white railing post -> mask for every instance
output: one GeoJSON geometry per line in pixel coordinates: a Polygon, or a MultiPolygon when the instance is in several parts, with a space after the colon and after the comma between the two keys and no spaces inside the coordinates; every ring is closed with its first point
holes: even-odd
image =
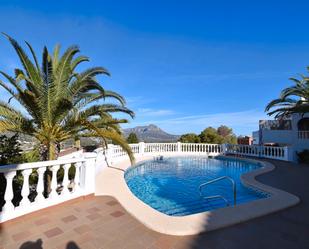
{"type": "Polygon", "coordinates": [[[57,171],[59,170],[60,166],[61,165],[54,165],[56,166],[52,166],[50,170],[52,171],[51,189],[51,191],[49,194],[49,197],[47,197],[53,199],[56,198],[58,196],[57,189],[58,185],[57,184],[57,171]]]}
{"type": "Polygon", "coordinates": [[[22,171],[23,179],[23,184],[21,193],[22,197],[22,199],[20,203],[20,206],[27,206],[31,203],[28,197],[30,193],[29,178],[32,172],[32,169],[27,169],[22,171]]]}
{"type": "Polygon", "coordinates": [[[227,152],[227,145],[226,144],[222,144],[221,146],[221,150],[220,154],[221,154],[225,155],[227,152]]]}
{"type": "Polygon", "coordinates": [[[65,164],[63,165],[64,175],[62,184],[63,188],[61,194],[61,196],[65,196],[69,194],[70,192],[68,188],[70,181],[69,182],[69,177],[68,173],[71,166],[71,164],[65,164]]]}
{"type": "Polygon", "coordinates": [[[43,194],[44,190],[44,174],[46,170],[46,167],[42,167],[37,169],[38,176],[37,191],[37,195],[34,202],[39,203],[45,200],[44,193],[43,194]]]}
{"type": "Polygon", "coordinates": [[[105,156],[106,154],[106,160],[108,164],[108,165],[112,165],[113,161],[114,151],[114,145],[112,144],[108,144],[107,147],[106,152],[105,156]]]}
{"type": "Polygon", "coordinates": [[[177,142],[177,152],[181,152],[181,142],[177,142]]]}
{"type": "Polygon", "coordinates": [[[2,209],[2,212],[8,214],[13,211],[15,207],[14,206],[12,202],[13,196],[14,198],[13,188],[12,183],[13,185],[13,179],[16,174],[16,171],[11,171],[4,173],[4,175],[6,179],[6,187],[4,197],[5,203],[2,209]]]}
{"type": "Polygon", "coordinates": [[[96,163],[96,155],[90,154],[89,152],[88,156],[86,153],[85,158],[85,162],[82,164],[81,169],[80,180],[80,184],[84,194],[90,194],[95,192],[95,183],[96,171],[95,167],[96,163]]]}
{"type": "Polygon", "coordinates": [[[291,160],[290,159],[289,157],[290,157],[289,153],[289,149],[286,145],[283,149],[284,156],[284,160],[287,161],[291,160]]]}
{"type": "Polygon", "coordinates": [[[74,183],[74,187],[73,191],[74,193],[79,192],[80,188],[80,172],[81,164],[82,164],[81,162],[77,162],[76,164],[75,162],[75,167],[76,171],[75,172],[74,183]]]}
{"type": "Polygon", "coordinates": [[[140,155],[144,155],[145,151],[145,143],[144,142],[140,142],[138,143],[139,149],[139,153],[140,155]]]}

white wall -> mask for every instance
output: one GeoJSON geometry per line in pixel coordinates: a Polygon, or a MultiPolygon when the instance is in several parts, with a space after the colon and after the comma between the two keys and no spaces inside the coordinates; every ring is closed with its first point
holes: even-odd
{"type": "Polygon", "coordinates": [[[265,144],[266,143],[277,143],[283,145],[287,145],[292,148],[289,150],[294,161],[296,162],[298,158],[296,152],[299,152],[304,150],[305,149],[309,149],[309,139],[299,139],[298,136],[298,123],[302,118],[309,117],[309,114],[302,115],[296,114],[295,113],[292,117],[292,130],[262,130],[262,139],[261,143],[265,144]]]}

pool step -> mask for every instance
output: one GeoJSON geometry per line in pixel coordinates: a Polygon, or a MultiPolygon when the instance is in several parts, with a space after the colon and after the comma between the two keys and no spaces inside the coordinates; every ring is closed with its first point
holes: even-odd
{"type": "MultiPolygon", "coordinates": [[[[226,207],[226,203],[223,200],[219,199],[206,200],[206,199],[200,200],[202,199],[197,199],[199,200],[195,200],[184,202],[170,206],[167,208],[157,208],[157,210],[168,215],[175,216],[180,216],[203,212],[220,208],[226,207]]],[[[239,204],[250,201],[250,200],[254,200],[255,198],[249,195],[245,195],[238,198],[237,199],[237,203],[239,204]]]]}
{"type": "MultiPolygon", "coordinates": [[[[226,203],[224,201],[217,199],[219,200],[212,200],[210,204],[194,205],[188,209],[187,208],[181,209],[181,208],[177,210],[172,210],[168,211],[169,215],[176,216],[181,216],[185,215],[194,214],[207,211],[213,210],[226,207],[226,203]]],[[[243,199],[238,200],[238,204],[239,204],[250,201],[249,199],[241,198],[243,199]]]]}

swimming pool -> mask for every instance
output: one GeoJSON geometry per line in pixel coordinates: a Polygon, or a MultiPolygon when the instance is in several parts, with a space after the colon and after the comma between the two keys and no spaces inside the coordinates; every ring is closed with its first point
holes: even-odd
{"type": "MultiPolygon", "coordinates": [[[[168,215],[175,216],[183,216],[226,207],[226,202],[222,199],[218,198],[214,199],[205,199],[200,196],[199,186],[206,182],[222,176],[230,176],[236,183],[237,196],[236,200],[237,204],[244,203],[263,198],[267,198],[270,194],[242,184],[240,178],[241,174],[260,168],[261,164],[234,159],[220,157],[216,158],[210,158],[198,156],[191,156],[189,157],[175,157],[163,158],[163,160],[152,160],[146,161],[128,169],[125,173],[125,179],[128,186],[132,193],[146,204],[159,211],[168,215]]],[[[227,199],[230,204],[233,205],[233,193],[231,183],[226,179],[206,186],[202,189],[203,196],[207,196],[220,195],[227,199]]]]}

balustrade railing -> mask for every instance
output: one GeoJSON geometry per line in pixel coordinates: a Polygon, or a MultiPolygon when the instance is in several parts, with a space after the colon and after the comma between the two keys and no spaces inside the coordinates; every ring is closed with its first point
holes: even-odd
{"type": "MultiPolygon", "coordinates": [[[[242,145],[220,144],[184,143],[177,142],[179,143],[149,143],[129,144],[134,154],[165,153],[185,153],[204,154],[211,155],[230,154],[234,154],[248,156],[270,158],[282,160],[288,160],[288,147],[259,146],[255,145],[242,145]]],[[[125,151],[121,147],[117,145],[110,145],[109,150],[110,150],[109,157],[116,159],[121,159],[127,155],[125,151]]]]}
{"type": "Polygon", "coordinates": [[[181,152],[192,152],[214,154],[218,154],[222,152],[222,145],[216,144],[206,144],[188,143],[182,143],[181,146],[181,152]]]}
{"type": "Polygon", "coordinates": [[[305,130],[303,131],[298,131],[298,139],[309,139],[309,131],[305,130]]]}
{"type": "Polygon", "coordinates": [[[30,212],[44,208],[68,200],[84,195],[89,194],[94,191],[87,186],[87,181],[86,177],[90,178],[93,183],[94,171],[94,164],[89,157],[87,162],[85,158],[78,159],[69,159],[41,162],[29,163],[14,165],[0,166],[0,222],[14,218],[30,212]],[[86,165],[87,167],[87,174],[86,171],[86,165]]]}
{"type": "Polygon", "coordinates": [[[146,143],[145,146],[144,153],[158,152],[162,153],[167,152],[177,152],[178,150],[177,143],[146,143]]]}
{"type": "Polygon", "coordinates": [[[265,146],[245,145],[235,145],[227,144],[226,147],[226,153],[231,154],[249,156],[264,158],[278,159],[281,160],[288,160],[288,147],[283,147],[265,146]]]}
{"type": "MultiPolygon", "coordinates": [[[[216,144],[204,144],[184,143],[141,143],[137,144],[130,144],[131,149],[134,154],[160,153],[175,153],[179,152],[184,153],[197,153],[212,154],[217,155],[222,152],[222,145],[216,144]]],[[[128,155],[119,145],[109,145],[109,153],[110,157],[117,159],[128,155]]]]}

